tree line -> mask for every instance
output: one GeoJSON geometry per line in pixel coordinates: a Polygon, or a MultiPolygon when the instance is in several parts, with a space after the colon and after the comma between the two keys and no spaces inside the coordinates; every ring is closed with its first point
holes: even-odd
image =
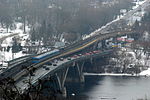
{"type": "Polygon", "coordinates": [[[131,8],[132,3],[130,2],[133,0],[111,0],[115,2],[110,5],[108,2],[108,4],[103,4],[104,0],[0,0],[0,22],[2,26],[8,28],[6,29],[13,28],[14,21],[19,21],[25,24],[23,28],[25,33],[26,32],[26,28],[25,26],[30,26],[31,30],[30,32],[32,41],[38,40],[42,40],[46,45],[50,42],[60,41],[62,35],[63,33],[66,37],[66,41],[71,42],[71,41],[75,41],[78,36],[79,39],[82,35],[91,33],[93,31],[104,25],[108,22],[114,19],[119,13],[120,9],[129,8],[131,8]]]}

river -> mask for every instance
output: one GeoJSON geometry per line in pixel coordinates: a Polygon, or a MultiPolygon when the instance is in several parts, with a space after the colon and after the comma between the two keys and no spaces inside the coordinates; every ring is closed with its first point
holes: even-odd
{"type": "Polygon", "coordinates": [[[70,96],[71,100],[137,100],[137,99],[141,100],[141,98],[149,98],[148,100],[150,100],[150,81],[150,77],[141,77],[117,76],[98,76],[94,75],[96,76],[86,76],[85,79],[85,83],[81,85],[76,83],[68,86],[72,87],[71,88],[67,87],[69,88],[68,94],[69,92],[69,98],[70,96]]]}

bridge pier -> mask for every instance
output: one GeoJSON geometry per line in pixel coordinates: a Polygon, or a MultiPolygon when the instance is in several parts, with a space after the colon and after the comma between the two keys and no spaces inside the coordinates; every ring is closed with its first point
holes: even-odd
{"type": "Polygon", "coordinates": [[[105,49],[106,47],[106,41],[105,40],[101,40],[102,49],[105,49]]]}
{"type": "Polygon", "coordinates": [[[79,76],[79,80],[82,84],[83,83],[85,82],[84,73],[83,75],[83,70],[84,64],[85,62],[80,63],[82,64],[77,63],[77,68],[79,76]]]}
{"type": "Polygon", "coordinates": [[[58,85],[63,97],[67,97],[67,95],[66,88],[64,84],[65,84],[66,78],[68,73],[69,67],[68,67],[64,69],[65,70],[58,73],[56,73],[57,81],[58,81],[58,85]]]}
{"type": "Polygon", "coordinates": [[[90,63],[93,64],[93,58],[91,56],[90,61],[90,63]]]}
{"type": "Polygon", "coordinates": [[[93,47],[93,50],[96,50],[98,47],[99,42],[96,42],[93,47]]]}

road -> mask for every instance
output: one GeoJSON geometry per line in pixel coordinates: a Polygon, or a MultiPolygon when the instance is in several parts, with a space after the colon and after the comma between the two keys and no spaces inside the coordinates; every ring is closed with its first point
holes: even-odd
{"type": "Polygon", "coordinates": [[[64,65],[69,65],[74,62],[76,61],[80,61],[84,59],[84,60],[87,59],[92,58],[90,57],[102,56],[110,53],[114,51],[112,50],[108,50],[106,51],[103,53],[104,52],[99,52],[88,55],[83,54],[79,56],[73,57],[71,57],[71,59],[66,58],[62,60],[58,60],[57,64],[56,62],[57,65],[53,66],[55,65],[44,65],[34,72],[34,75],[32,76],[29,75],[25,76],[16,83],[16,85],[19,91],[23,92],[29,88],[29,79],[31,84],[32,82],[32,86],[33,85],[37,84],[39,79],[44,79],[44,78],[54,74],[56,72],[60,69],[62,69],[62,68],[66,66],[64,65]]]}

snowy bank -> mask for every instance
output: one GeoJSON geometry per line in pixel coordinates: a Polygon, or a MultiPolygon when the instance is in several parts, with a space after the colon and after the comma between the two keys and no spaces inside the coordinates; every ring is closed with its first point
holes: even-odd
{"type": "MultiPolygon", "coordinates": [[[[0,44],[2,47],[6,47],[14,45],[13,44],[13,39],[11,38],[15,37],[19,39],[18,41],[21,43],[21,46],[25,46],[26,44],[26,40],[30,39],[29,38],[29,33],[30,29],[29,26],[26,26],[26,32],[25,34],[23,30],[22,26],[23,28],[23,23],[17,22],[13,23],[15,24],[16,28],[7,33],[5,28],[2,28],[0,25],[0,30],[1,34],[0,35],[0,39],[3,40],[1,44],[0,44]]],[[[27,55],[28,54],[23,54],[22,51],[18,52],[13,54],[12,52],[12,48],[11,47],[10,51],[3,51],[5,50],[0,51],[0,65],[3,61],[7,61],[17,58],[27,55]]]]}
{"type": "Polygon", "coordinates": [[[138,75],[143,76],[150,76],[150,68],[149,68],[146,70],[143,71],[138,75]]]}
{"type": "Polygon", "coordinates": [[[149,70],[145,70],[138,74],[130,74],[122,73],[124,74],[120,73],[84,73],[85,76],[150,76],[150,68],[147,69],[149,70]]]}
{"type": "Polygon", "coordinates": [[[101,76],[140,76],[138,75],[134,74],[130,74],[122,73],[124,74],[120,73],[121,74],[117,73],[119,74],[115,73],[84,73],[85,76],[96,76],[94,75],[101,76]]]}

